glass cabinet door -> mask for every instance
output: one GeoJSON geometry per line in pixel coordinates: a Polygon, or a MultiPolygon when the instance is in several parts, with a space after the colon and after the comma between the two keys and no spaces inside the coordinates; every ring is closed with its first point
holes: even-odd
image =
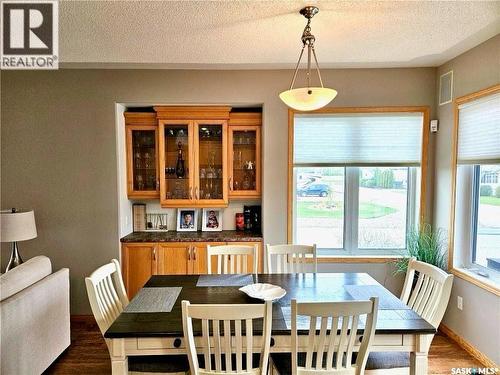
{"type": "Polygon", "coordinates": [[[128,196],[134,198],[151,198],[158,197],[159,193],[159,186],[157,162],[157,126],[147,126],[139,125],[137,126],[127,126],[127,142],[128,164],[128,196]]]}
{"type": "Polygon", "coordinates": [[[260,196],[260,190],[260,127],[256,126],[230,126],[229,131],[229,143],[231,148],[229,153],[230,161],[230,171],[229,179],[230,197],[250,198],[260,196]]]}
{"type": "Polygon", "coordinates": [[[195,187],[195,197],[200,205],[227,205],[228,200],[227,195],[227,155],[226,151],[227,133],[227,121],[222,121],[218,122],[195,122],[195,142],[197,150],[197,161],[196,165],[197,173],[197,177],[195,187]]]}
{"type": "Polygon", "coordinates": [[[160,143],[159,147],[161,155],[160,160],[160,186],[161,202],[162,206],[176,205],[180,205],[193,201],[193,182],[192,169],[192,123],[188,121],[160,121],[159,129],[160,133],[160,143]]]}

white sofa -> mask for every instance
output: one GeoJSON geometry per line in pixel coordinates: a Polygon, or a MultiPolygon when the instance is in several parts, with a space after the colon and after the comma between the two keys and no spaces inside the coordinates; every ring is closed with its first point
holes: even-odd
{"type": "Polygon", "coordinates": [[[67,267],[53,273],[50,259],[44,256],[37,256],[4,274],[0,276],[0,318],[1,342],[0,357],[1,367],[0,371],[1,375],[20,374],[41,374],[70,344],[69,272],[67,267]]]}

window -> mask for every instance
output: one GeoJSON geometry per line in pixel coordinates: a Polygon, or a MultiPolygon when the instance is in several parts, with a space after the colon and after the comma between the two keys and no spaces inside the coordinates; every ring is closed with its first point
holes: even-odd
{"type": "Polygon", "coordinates": [[[457,100],[455,116],[457,117],[455,133],[456,145],[454,152],[454,196],[452,213],[454,226],[450,252],[450,264],[459,276],[472,277],[472,281],[496,293],[500,293],[500,149],[500,85],[457,100]]]}
{"type": "Polygon", "coordinates": [[[406,246],[406,232],[418,222],[421,184],[421,167],[424,118],[427,114],[424,108],[416,108],[404,113],[396,108],[390,112],[374,112],[332,113],[295,114],[290,130],[293,134],[289,191],[292,211],[289,216],[290,238],[293,243],[316,244],[320,255],[399,255],[406,246]]]}
{"type": "Polygon", "coordinates": [[[471,259],[473,263],[480,266],[495,269],[500,272],[500,185],[497,177],[500,173],[500,164],[494,164],[490,165],[474,165],[474,193],[473,198],[474,202],[472,215],[473,219],[473,230],[472,254],[471,259]],[[484,180],[485,175],[490,178],[484,180]]]}

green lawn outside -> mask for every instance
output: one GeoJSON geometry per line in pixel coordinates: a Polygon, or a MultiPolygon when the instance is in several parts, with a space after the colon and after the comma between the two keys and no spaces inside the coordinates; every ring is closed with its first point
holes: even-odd
{"type": "MultiPolygon", "coordinates": [[[[317,207],[319,203],[317,202],[309,202],[299,201],[297,204],[297,217],[302,218],[329,218],[338,219],[343,217],[343,209],[338,203],[335,208],[326,208],[317,207]]],[[[370,203],[360,203],[360,218],[367,219],[376,218],[388,215],[396,212],[397,210],[393,208],[370,203]]]]}
{"type": "Polygon", "coordinates": [[[480,199],[480,203],[482,204],[491,205],[500,206],[500,198],[498,198],[494,196],[481,196],[480,199]]]}

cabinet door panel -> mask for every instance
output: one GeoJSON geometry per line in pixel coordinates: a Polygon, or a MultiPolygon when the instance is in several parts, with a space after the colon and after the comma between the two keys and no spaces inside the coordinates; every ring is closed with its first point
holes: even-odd
{"type": "Polygon", "coordinates": [[[129,299],[131,299],[144,285],[155,272],[155,263],[154,259],[155,255],[155,244],[124,244],[122,247],[122,271],[125,285],[129,299]]]}
{"type": "Polygon", "coordinates": [[[162,275],[171,275],[178,274],[185,275],[191,273],[192,266],[191,263],[191,245],[184,243],[177,244],[177,243],[158,244],[158,270],[157,274],[162,275]]]}
{"type": "Polygon", "coordinates": [[[260,156],[261,152],[260,139],[260,126],[229,126],[229,198],[255,198],[261,196],[261,163],[260,156]]]}
{"type": "MultiPolygon", "coordinates": [[[[192,260],[193,264],[192,273],[195,274],[207,274],[208,271],[207,266],[207,245],[216,246],[227,244],[222,242],[221,243],[213,242],[207,243],[204,242],[200,243],[192,243],[193,249],[193,256],[192,260]]],[[[217,274],[217,264],[214,256],[212,260],[212,274],[217,274]]]]}
{"type": "Polygon", "coordinates": [[[194,196],[194,170],[193,133],[193,125],[192,121],[182,120],[160,120],[159,125],[160,190],[160,199],[162,207],[185,207],[193,204],[194,196]]]}
{"type": "Polygon", "coordinates": [[[223,121],[219,120],[215,121],[204,120],[194,122],[194,139],[196,159],[195,160],[195,195],[197,206],[210,207],[225,207],[228,203],[227,150],[227,121],[223,121]]]}
{"type": "Polygon", "coordinates": [[[155,198],[159,197],[159,180],[158,169],[157,126],[136,125],[126,127],[127,159],[127,189],[128,197],[133,198],[155,198]]]}

